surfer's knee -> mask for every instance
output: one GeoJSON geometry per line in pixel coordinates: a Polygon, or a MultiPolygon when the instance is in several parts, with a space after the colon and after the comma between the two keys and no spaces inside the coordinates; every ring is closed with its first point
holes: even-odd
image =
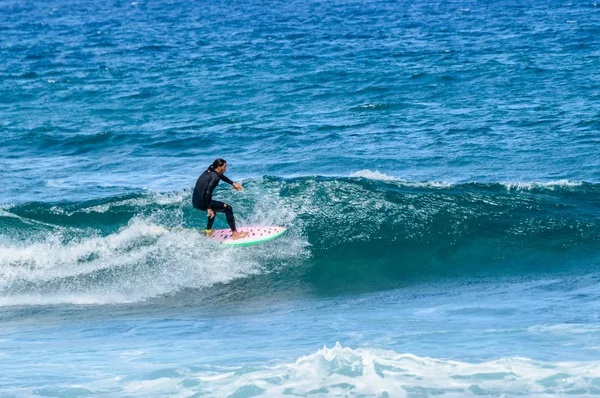
{"type": "Polygon", "coordinates": [[[224,204],[225,212],[233,212],[233,208],[229,205],[228,204],[224,204]]]}

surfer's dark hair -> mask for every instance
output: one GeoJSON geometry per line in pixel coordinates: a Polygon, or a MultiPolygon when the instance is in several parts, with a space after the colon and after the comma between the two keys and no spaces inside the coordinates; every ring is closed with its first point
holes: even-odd
{"type": "Polygon", "coordinates": [[[225,160],[221,158],[216,158],[213,163],[209,166],[209,170],[215,170],[216,168],[221,166],[225,164],[226,162],[225,160]]]}

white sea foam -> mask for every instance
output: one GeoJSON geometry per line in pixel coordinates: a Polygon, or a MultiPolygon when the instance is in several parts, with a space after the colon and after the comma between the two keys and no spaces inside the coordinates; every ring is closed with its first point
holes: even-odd
{"type": "Polygon", "coordinates": [[[127,361],[128,366],[141,366],[137,373],[155,374],[154,378],[131,380],[107,374],[84,387],[92,391],[112,391],[116,393],[142,397],[151,395],[190,396],[196,394],[208,396],[296,396],[337,397],[349,396],[382,397],[441,396],[447,397],[484,396],[505,396],[550,397],[572,395],[592,397],[600,393],[600,361],[560,362],[542,362],[520,357],[512,357],[473,363],[425,357],[374,348],[361,348],[353,349],[336,344],[332,348],[324,347],[312,354],[300,357],[294,362],[264,365],[244,366],[203,366],[194,368],[164,369],[164,365],[127,361]]]}
{"type": "MultiPolygon", "coordinates": [[[[195,230],[169,230],[155,223],[150,219],[134,218],[130,223],[119,231],[105,236],[89,236],[70,240],[61,232],[50,233],[41,241],[18,241],[0,235],[0,306],[15,305],[38,305],[63,303],[80,304],[96,304],[134,302],[161,295],[174,293],[185,288],[200,289],[219,283],[228,283],[232,280],[254,274],[273,271],[264,267],[265,262],[274,260],[281,265],[297,257],[306,255],[306,242],[301,236],[289,234],[267,245],[244,248],[223,249],[206,240],[195,230]]],[[[264,212],[256,218],[274,224],[283,225],[280,218],[293,219],[294,214],[280,211],[279,215],[264,212]]]]}
{"type": "Polygon", "coordinates": [[[134,221],[129,226],[114,234],[104,237],[91,237],[66,244],[62,244],[62,234],[58,233],[49,235],[44,242],[14,242],[5,239],[0,244],[0,267],[3,271],[0,275],[0,287],[4,287],[18,279],[24,279],[31,282],[45,281],[82,274],[86,274],[99,269],[111,267],[116,255],[121,251],[123,255],[118,261],[124,261],[123,257],[139,258],[143,250],[131,251],[125,249],[136,240],[145,236],[156,236],[162,233],[157,228],[144,222],[134,221]],[[85,261],[93,256],[94,260],[85,261]]]}
{"type": "MultiPolygon", "coordinates": [[[[364,178],[372,180],[385,181],[395,181],[405,186],[420,187],[445,188],[454,186],[456,183],[441,181],[435,181],[413,182],[388,175],[379,171],[375,171],[364,169],[352,173],[348,176],[356,178],[364,178]]],[[[499,183],[502,185],[508,190],[529,190],[539,188],[554,189],[558,187],[575,187],[584,184],[580,181],[572,181],[565,179],[542,182],[537,182],[533,181],[529,182],[513,182],[507,181],[499,183]]]]}
{"type": "Polygon", "coordinates": [[[423,187],[444,188],[453,186],[453,184],[448,182],[442,181],[411,182],[376,171],[373,171],[366,169],[351,173],[349,177],[360,178],[364,178],[372,180],[385,181],[395,181],[401,183],[402,185],[416,187],[423,187]]]}
{"type": "Polygon", "coordinates": [[[400,179],[388,175],[377,171],[373,171],[366,169],[360,170],[352,173],[349,177],[360,177],[373,180],[388,181],[400,181],[400,179]]]}
{"type": "Polygon", "coordinates": [[[501,184],[505,186],[507,190],[515,189],[516,190],[529,190],[537,188],[542,188],[553,189],[557,187],[573,187],[582,185],[582,182],[571,181],[564,179],[559,180],[544,182],[502,182],[501,184]]]}
{"type": "Polygon", "coordinates": [[[195,376],[208,385],[206,391],[209,395],[226,396],[254,388],[263,390],[267,396],[280,396],[287,394],[302,396],[381,396],[402,397],[418,394],[423,396],[438,395],[457,397],[484,395],[499,396],[552,396],[575,393],[591,396],[599,389],[594,386],[600,375],[600,362],[540,362],[518,357],[501,359],[479,363],[471,363],[423,357],[376,349],[351,349],[337,344],[331,348],[325,347],[313,354],[301,357],[293,363],[270,367],[244,368],[230,369],[222,379],[206,378],[215,374],[200,374],[195,376]]]}

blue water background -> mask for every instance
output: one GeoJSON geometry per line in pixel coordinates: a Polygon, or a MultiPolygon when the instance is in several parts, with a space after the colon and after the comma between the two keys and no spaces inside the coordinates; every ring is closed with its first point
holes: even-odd
{"type": "Polygon", "coordinates": [[[231,160],[231,172],[238,176],[345,175],[364,168],[410,180],[437,180],[466,182],[529,181],[564,179],[598,181],[599,38],[599,8],[594,2],[518,1],[383,2],[379,1],[190,3],[136,2],[52,2],[38,3],[2,1],[1,89],[2,180],[7,182],[2,201],[56,200],[110,195],[132,189],[175,190],[187,185],[216,155],[231,160]]]}

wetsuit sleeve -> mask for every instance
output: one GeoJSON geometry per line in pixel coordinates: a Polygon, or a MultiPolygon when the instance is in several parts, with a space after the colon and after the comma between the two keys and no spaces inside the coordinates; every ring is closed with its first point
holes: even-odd
{"type": "Polygon", "coordinates": [[[220,175],[220,180],[221,180],[231,185],[233,185],[233,181],[232,181],[227,177],[224,175],[220,175]]]}
{"type": "Polygon", "coordinates": [[[207,206],[207,209],[211,209],[212,194],[219,182],[219,178],[212,178],[209,183],[205,193],[205,202],[207,206]]]}

